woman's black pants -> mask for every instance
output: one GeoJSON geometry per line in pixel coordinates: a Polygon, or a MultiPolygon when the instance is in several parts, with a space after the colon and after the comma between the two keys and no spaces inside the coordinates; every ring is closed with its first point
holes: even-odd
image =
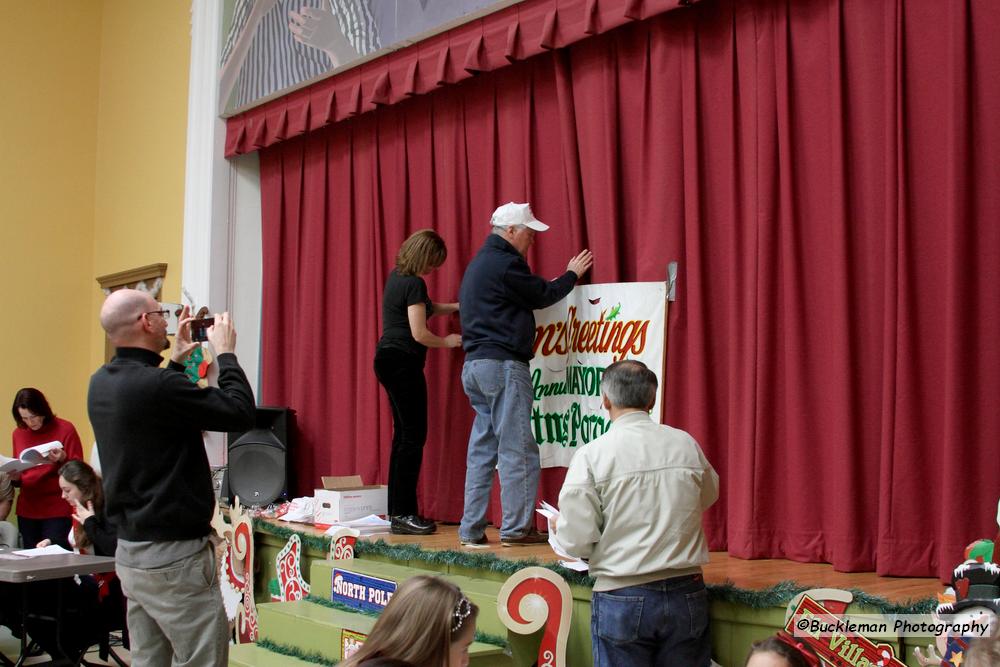
{"type": "Polygon", "coordinates": [[[423,357],[386,347],[377,351],[374,362],[375,374],[389,396],[393,417],[393,435],[388,478],[388,508],[390,516],[418,515],[417,486],[422,460],[422,455],[427,433],[427,388],[423,370],[423,357]]]}

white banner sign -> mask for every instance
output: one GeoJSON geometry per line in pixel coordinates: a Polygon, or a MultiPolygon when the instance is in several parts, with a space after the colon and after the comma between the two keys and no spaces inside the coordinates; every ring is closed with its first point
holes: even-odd
{"type": "Polygon", "coordinates": [[[652,412],[654,419],[659,420],[663,382],[662,371],[664,358],[666,282],[585,285],[575,288],[565,299],[547,309],[535,311],[536,329],[534,356],[530,366],[534,395],[531,428],[540,448],[542,467],[567,466],[578,447],[602,435],[610,426],[610,419],[601,404],[601,378],[605,368],[615,361],[625,358],[639,360],[656,373],[658,381],[657,400],[652,412]]]}

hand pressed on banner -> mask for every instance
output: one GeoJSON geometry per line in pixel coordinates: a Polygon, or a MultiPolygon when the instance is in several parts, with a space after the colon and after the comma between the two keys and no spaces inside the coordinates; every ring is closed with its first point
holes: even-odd
{"type": "Polygon", "coordinates": [[[567,266],[567,270],[572,272],[576,275],[578,279],[584,275],[593,265],[593,255],[590,251],[585,249],[576,256],[571,258],[567,266]]]}

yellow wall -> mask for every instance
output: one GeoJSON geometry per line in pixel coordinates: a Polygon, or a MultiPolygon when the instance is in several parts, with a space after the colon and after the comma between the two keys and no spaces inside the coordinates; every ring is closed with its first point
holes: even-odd
{"type": "MultiPolygon", "coordinates": [[[[0,350],[5,351],[0,373],[0,405],[7,416],[15,391],[23,386],[37,386],[46,394],[56,413],[87,428],[85,401],[91,330],[89,323],[93,285],[92,252],[94,237],[94,171],[98,117],[98,82],[101,30],[100,2],[88,1],[33,0],[29,2],[3,1],[0,25],[0,180],[0,253],[0,284],[4,285],[3,324],[0,328],[0,350]]],[[[0,429],[0,451],[9,453],[12,441],[0,429]]],[[[0,418],[0,424],[13,428],[12,417],[0,418]]]]}
{"type": "MultiPolygon", "coordinates": [[[[5,286],[5,325],[0,328],[0,348],[6,352],[0,375],[0,398],[4,415],[16,389],[31,384],[46,393],[56,412],[76,424],[87,451],[93,439],[85,405],[88,377],[103,360],[104,339],[96,318],[102,299],[95,277],[156,262],[169,264],[163,297],[179,300],[182,246],[184,170],[190,40],[190,0],[34,0],[27,2],[0,0],[0,91],[0,156],[0,182],[4,191],[0,199],[0,279],[5,286]]],[[[10,453],[10,439],[0,435],[0,452],[10,453]]]]}
{"type": "MultiPolygon", "coordinates": [[[[155,1],[105,0],[102,28],[96,174],[95,229],[93,251],[93,274],[98,276],[159,262],[169,264],[161,299],[179,302],[183,231],[184,175],[190,45],[190,2],[186,0],[155,1]]],[[[90,365],[95,368],[103,362],[104,338],[94,316],[92,320],[90,365]]],[[[96,288],[91,292],[93,313],[97,313],[104,296],[96,288]]]]}

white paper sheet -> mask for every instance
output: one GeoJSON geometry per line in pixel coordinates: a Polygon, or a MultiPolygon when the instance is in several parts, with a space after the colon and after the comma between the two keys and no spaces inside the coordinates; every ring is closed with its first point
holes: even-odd
{"type": "MultiPolygon", "coordinates": [[[[559,542],[556,533],[550,529],[549,534],[548,543],[556,555],[560,557],[559,564],[566,568],[578,571],[586,571],[590,568],[587,563],[579,559],[573,557],[566,553],[565,549],[559,542]]],[[[540,506],[535,511],[548,520],[557,520],[560,514],[558,509],[543,500],[539,502],[540,506]]]]}
{"type": "Polygon", "coordinates": [[[52,544],[45,547],[19,550],[12,552],[18,555],[30,557],[48,555],[71,554],[75,552],[69,551],[57,544],[52,544]]]}
{"type": "Polygon", "coordinates": [[[325,534],[332,535],[340,528],[352,528],[364,535],[389,532],[391,522],[376,515],[372,514],[361,518],[349,521],[332,524],[325,534]]]}

